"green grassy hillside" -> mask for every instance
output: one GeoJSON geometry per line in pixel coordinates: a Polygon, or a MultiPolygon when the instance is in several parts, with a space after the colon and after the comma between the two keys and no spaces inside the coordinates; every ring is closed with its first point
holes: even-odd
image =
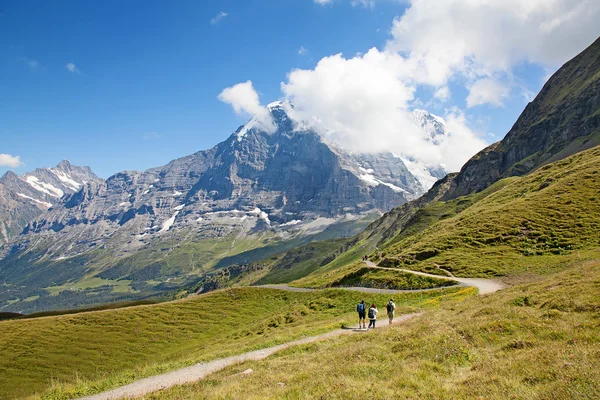
{"type": "MultiPolygon", "coordinates": [[[[26,313],[74,308],[100,304],[170,296],[172,292],[201,285],[206,275],[211,274],[233,265],[261,264],[261,268],[273,269],[273,273],[266,277],[265,282],[281,282],[296,279],[319,267],[319,263],[312,262],[321,253],[325,254],[340,244],[334,239],[355,235],[375,218],[376,214],[368,214],[359,219],[334,223],[321,232],[309,235],[298,234],[284,239],[278,233],[271,231],[251,233],[236,232],[222,237],[207,238],[197,232],[181,232],[181,236],[154,242],[123,257],[115,257],[109,242],[105,249],[97,249],[81,255],[61,260],[50,260],[41,253],[31,252],[24,254],[16,253],[3,259],[0,271],[0,285],[5,285],[8,289],[0,292],[0,310],[7,312],[22,312],[26,313]],[[314,241],[325,241],[317,249],[300,256],[305,258],[306,263],[291,272],[286,265],[291,261],[283,258],[280,263],[275,263],[283,253],[308,244],[314,241]]],[[[113,237],[113,241],[124,240],[113,237]]]]}
{"type": "Polygon", "coordinates": [[[383,331],[373,331],[366,335],[356,335],[290,348],[259,362],[248,362],[222,370],[195,384],[177,387],[144,397],[148,399],[213,399],[234,398],[261,399],[303,398],[352,399],[376,398],[445,399],[594,399],[600,397],[600,381],[596,378],[600,365],[600,260],[600,253],[594,252],[592,261],[576,261],[562,267],[563,271],[536,278],[483,298],[470,298],[457,302],[443,302],[439,308],[431,308],[421,317],[383,331]],[[249,375],[234,375],[247,369],[253,369],[249,375]]]}
{"type": "MultiPolygon", "coordinates": [[[[458,276],[472,277],[501,276],[544,271],[558,265],[575,253],[600,247],[600,147],[596,147],[545,166],[526,176],[506,178],[478,193],[447,201],[432,201],[402,214],[405,220],[384,242],[378,242],[378,248],[369,255],[382,266],[398,267],[441,274],[440,268],[450,271],[458,276]]],[[[353,272],[353,264],[344,265],[338,271],[331,264],[294,283],[300,285],[328,286],[341,275],[353,272]]],[[[367,236],[355,241],[355,246],[364,248],[371,238],[367,236]]],[[[388,221],[397,220],[389,216],[388,221]]]]}
{"type": "MultiPolygon", "coordinates": [[[[131,382],[136,379],[192,364],[290,341],[305,336],[329,331],[354,322],[355,316],[354,309],[363,294],[341,290],[332,290],[304,293],[285,292],[271,289],[241,288],[218,291],[173,302],[67,315],[0,321],[0,398],[19,398],[36,394],[48,399],[69,398],[97,392],[131,382]]],[[[409,312],[429,299],[456,293],[458,288],[424,294],[408,294],[396,297],[401,313],[409,312]]],[[[365,300],[383,306],[387,300],[387,295],[364,295],[365,300]]],[[[473,293],[463,290],[463,296],[473,293]]]]}

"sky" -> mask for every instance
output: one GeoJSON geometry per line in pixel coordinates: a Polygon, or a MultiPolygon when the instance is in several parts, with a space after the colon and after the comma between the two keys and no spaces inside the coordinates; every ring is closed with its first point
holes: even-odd
{"type": "Polygon", "coordinates": [[[227,138],[253,115],[268,119],[264,105],[279,99],[290,99],[300,109],[327,125],[331,137],[349,149],[375,152],[390,149],[432,165],[442,164],[455,170],[483,146],[501,139],[554,71],[600,36],[600,2],[585,0],[395,0],[306,0],[140,1],[0,1],[0,174],[10,169],[20,174],[40,167],[54,166],[64,158],[77,165],[88,165],[102,178],[124,170],[144,170],[210,147],[227,138]],[[407,121],[411,109],[422,108],[445,118],[454,135],[440,148],[430,148],[407,121]]]}

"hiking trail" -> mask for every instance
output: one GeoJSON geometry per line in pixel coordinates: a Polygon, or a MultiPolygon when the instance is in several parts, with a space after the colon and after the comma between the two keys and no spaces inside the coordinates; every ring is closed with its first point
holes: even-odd
{"type": "MultiPolygon", "coordinates": [[[[213,373],[235,364],[250,360],[261,360],[283,349],[293,346],[309,343],[342,335],[368,331],[356,328],[338,329],[320,335],[312,336],[267,348],[194,365],[159,375],[148,377],[118,388],[83,398],[85,400],[105,400],[138,397],[160,390],[183,384],[195,382],[213,373]]],[[[495,292],[507,286],[500,282],[488,279],[451,277],[395,268],[380,267],[370,261],[366,260],[367,267],[375,269],[398,271],[429,277],[454,281],[463,286],[474,286],[479,290],[479,294],[483,295],[495,292]]],[[[394,293],[437,290],[441,289],[424,289],[400,290],[359,287],[343,287],[339,288],[326,288],[349,290],[367,293],[394,293]]],[[[318,289],[294,287],[282,284],[252,286],[259,288],[266,288],[296,292],[310,292],[324,289],[318,289]]],[[[406,321],[423,313],[402,314],[394,319],[394,324],[406,321]]],[[[387,328],[389,324],[383,324],[378,329],[387,328]]]]}

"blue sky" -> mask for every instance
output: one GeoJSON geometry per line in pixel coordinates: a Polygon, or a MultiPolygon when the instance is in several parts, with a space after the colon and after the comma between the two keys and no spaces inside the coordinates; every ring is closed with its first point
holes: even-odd
{"type": "MultiPolygon", "coordinates": [[[[390,39],[394,18],[402,15],[411,4],[382,0],[366,4],[343,0],[324,1],[322,5],[312,0],[218,1],[133,1],[24,1],[0,2],[0,153],[19,157],[23,165],[16,167],[0,166],[0,174],[10,169],[20,173],[44,166],[52,166],[65,158],[78,165],[89,165],[102,178],[126,169],[144,169],[165,164],[172,159],[211,147],[231,134],[249,115],[235,115],[230,106],[216,98],[224,88],[250,80],[264,104],[284,96],[279,86],[293,69],[313,70],[320,59],[340,53],[347,59],[373,48],[383,49],[390,39]]],[[[529,62],[522,57],[511,62],[510,68],[490,75],[511,83],[500,104],[489,103],[468,107],[466,100],[470,86],[468,74],[452,74],[444,85],[452,92],[452,98],[444,103],[430,102],[435,86],[418,84],[410,108],[424,103],[429,111],[443,115],[449,108],[456,107],[464,113],[466,124],[487,142],[498,140],[506,133],[533,94],[539,91],[548,72],[556,68],[557,62],[529,62]]],[[[586,47],[577,43],[570,56],[586,47]]],[[[579,43],[592,43],[587,35],[579,43]]]]}

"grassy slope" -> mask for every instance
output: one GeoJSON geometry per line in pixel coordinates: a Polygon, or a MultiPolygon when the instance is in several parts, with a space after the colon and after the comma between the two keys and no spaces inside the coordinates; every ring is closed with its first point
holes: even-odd
{"type": "Polygon", "coordinates": [[[600,398],[600,386],[596,373],[600,367],[600,260],[600,253],[596,252],[594,261],[577,261],[563,267],[563,271],[545,276],[482,298],[469,298],[464,301],[443,303],[438,309],[432,308],[422,317],[388,330],[357,336],[344,337],[287,349],[262,362],[249,362],[228,368],[192,385],[180,386],[146,397],[152,399],[206,399],[229,398],[266,399],[297,398],[358,399],[362,398],[467,399],[547,399],[600,398]],[[255,372],[244,376],[232,375],[249,368],[255,372]]]}
{"type": "Polygon", "coordinates": [[[457,275],[468,276],[503,275],[521,272],[530,264],[530,257],[561,255],[580,249],[596,248],[600,243],[598,233],[600,226],[600,146],[544,167],[525,177],[513,178],[502,188],[493,192],[455,216],[441,220],[418,234],[402,238],[388,247],[389,261],[394,264],[410,266],[414,268],[435,270],[437,264],[457,275]]]}
{"type": "MultiPolygon", "coordinates": [[[[293,340],[306,335],[315,334],[339,328],[342,323],[351,323],[354,319],[354,308],[361,294],[340,290],[334,290],[306,293],[295,293],[268,289],[243,288],[224,290],[173,302],[85,313],[0,322],[0,398],[24,397],[35,393],[44,394],[44,398],[63,398],[92,393],[127,383],[139,378],[179,367],[293,340]]],[[[437,290],[435,293],[398,296],[397,300],[402,312],[409,312],[423,300],[442,295],[437,290]]],[[[383,306],[387,300],[386,295],[368,295],[364,299],[383,306]]]]}
{"type": "Polygon", "coordinates": [[[455,284],[451,281],[425,277],[399,271],[382,270],[378,270],[366,267],[362,261],[358,261],[344,267],[306,276],[291,283],[290,285],[296,287],[312,287],[316,288],[337,287],[346,287],[355,286],[388,289],[398,289],[402,290],[423,289],[450,286],[455,284]]]}
{"type": "MultiPolygon", "coordinates": [[[[34,312],[65,309],[118,301],[154,298],[168,294],[183,287],[191,287],[205,275],[226,266],[238,263],[246,264],[266,257],[276,271],[268,278],[269,282],[292,280],[309,273],[320,265],[311,258],[294,270],[276,265],[269,259],[274,254],[292,250],[316,240],[324,240],[323,244],[316,245],[328,253],[328,246],[338,247],[335,241],[326,239],[355,235],[376,217],[373,213],[356,220],[338,222],[315,234],[292,237],[285,240],[273,232],[260,232],[244,235],[237,232],[219,238],[204,238],[192,232],[182,232],[180,237],[171,238],[149,244],[131,255],[116,261],[109,250],[96,250],[81,256],[52,262],[39,260],[40,255],[11,259],[0,273],[0,280],[5,279],[13,285],[9,290],[0,293],[0,310],[12,312],[34,312]]],[[[319,252],[313,252],[315,257],[319,257],[319,252]]]]}
{"type": "MultiPolygon", "coordinates": [[[[409,212],[410,216],[400,230],[395,231],[371,256],[385,266],[396,266],[440,274],[439,266],[459,276],[500,276],[535,271],[541,272],[551,265],[558,265],[575,252],[598,247],[600,226],[600,147],[596,147],[560,161],[547,165],[524,177],[507,178],[494,184],[482,192],[447,201],[434,201],[409,212]]],[[[325,287],[340,276],[352,271],[352,264],[343,266],[341,270],[331,269],[331,264],[294,283],[299,285],[308,284],[325,287]]]]}

